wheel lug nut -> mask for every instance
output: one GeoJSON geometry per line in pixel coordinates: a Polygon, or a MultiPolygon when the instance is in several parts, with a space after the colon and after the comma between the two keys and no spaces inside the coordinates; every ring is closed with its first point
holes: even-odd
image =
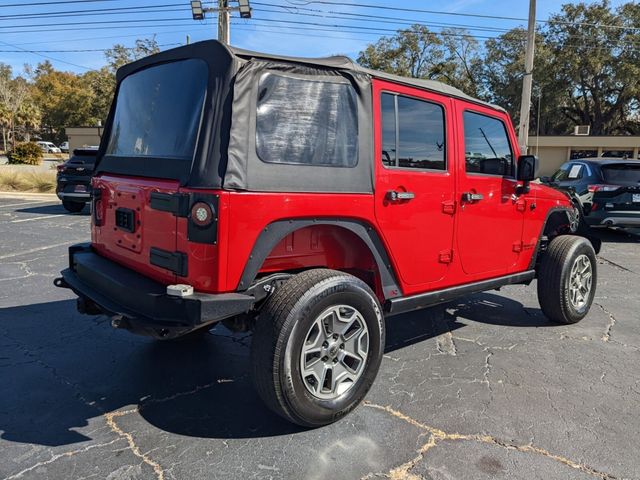
{"type": "Polygon", "coordinates": [[[323,362],[327,362],[328,361],[328,357],[326,356],[325,355],[322,359],[323,362]]]}
{"type": "Polygon", "coordinates": [[[325,348],[328,347],[328,343],[326,340],[323,344],[324,349],[325,348]]]}
{"type": "Polygon", "coordinates": [[[344,350],[344,344],[341,344],[339,348],[342,350],[343,348],[344,350]]]}
{"type": "Polygon", "coordinates": [[[333,337],[334,339],[338,339],[339,335],[338,337],[338,334],[334,334],[333,337]]]}

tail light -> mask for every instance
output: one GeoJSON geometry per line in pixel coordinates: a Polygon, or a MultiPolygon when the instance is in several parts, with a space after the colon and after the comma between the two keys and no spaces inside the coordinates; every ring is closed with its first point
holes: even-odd
{"type": "Polygon", "coordinates": [[[214,218],[214,213],[212,207],[207,203],[200,201],[194,204],[191,209],[191,221],[200,227],[204,227],[209,226],[213,222],[214,218]]]}
{"type": "Polygon", "coordinates": [[[621,187],[616,185],[600,184],[596,184],[594,185],[589,185],[588,187],[588,191],[592,193],[598,192],[600,191],[605,192],[609,192],[618,190],[621,187]]]}
{"type": "Polygon", "coordinates": [[[92,207],[93,221],[95,226],[102,226],[103,222],[103,217],[102,190],[98,188],[94,188],[92,194],[92,207]]]}

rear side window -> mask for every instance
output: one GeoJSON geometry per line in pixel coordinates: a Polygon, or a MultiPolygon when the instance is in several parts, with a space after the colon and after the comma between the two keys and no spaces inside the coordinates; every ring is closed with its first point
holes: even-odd
{"type": "Polygon", "coordinates": [[[345,82],[309,80],[279,75],[272,73],[266,73],[260,78],[256,120],[256,149],[258,157],[264,162],[269,163],[345,167],[355,167],[358,161],[358,131],[356,95],[352,86],[345,82]]]}
{"type": "Polygon", "coordinates": [[[382,161],[385,166],[392,167],[441,170],[446,170],[445,130],[444,111],[442,106],[426,101],[398,95],[383,93],[381,98],[382,116],[382,161]]]}
{"type": "Polygon", "coordinates": [[[606,165],[602,167],[603,178],[605,183],[629,185],[635,185],[640,186],[640,164],[628,164],[618,164],[606,165]]]}
{"type": "Polygon", "coordinates": [[[513,163],[513,155],[504,123],[499,119],[473,112],[467,111],[463,113],[465,142],[465,154],[466,172],[471,173],[504,176],[513,176],[514,172],[513,163]]]}

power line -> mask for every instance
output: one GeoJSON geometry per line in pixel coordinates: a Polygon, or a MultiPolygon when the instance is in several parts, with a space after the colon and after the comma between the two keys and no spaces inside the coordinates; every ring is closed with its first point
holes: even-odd
{"type": "MultiPolygon", "coordinates": [[[[43,53],[73,53],[96,52],[106,52],[112,49],[109,48],[104,48],[100,49],[72,49],[50,50],[33,50],[29,49],[9,50],[0,50],[0,52],[9,53],[20,53],[22,52],[38,54],[43,53]]],[[[172,46],[181,45],[181,43],[175,42],[174,43],[160,44],[156,45],[159,47],[172,46]]],[[[131,50],[136,47],[125,47],[126,49],[131,50]]]]}
{"type": "MultiPolygon", "coordinates": [[[[353,7],[399,11],[417,13],[421,13],[467,17],[501,20],[526,22],[527,18],[512,17],[481,14],[476,14],[430,10],[402,7],[392,7],[381,5],[358,3],[349,3],[348,5],[353,7]]],[[[589,26],[606,28],[640,30],[640,27],[631,27],[619,25],[598,24],[581,22],[566,22],[559,20],[554,20],[550,19],[544,20],[536,20],[537,23],[557,24],[566,24],[578,26],[589,26]]],[[[286,0],[294,7],[298,7],[302,5],[319,4],[345,6],[344,2],[328,0],[313,0],[301,1],[299,5],[290,0],[286,0]]],[[[271,6],[277,6],[279,5],[269,4],[271,6]]]]}
{"type": "Polygon", "coordinates": [[[59,59],[42,54],[38,53],[30,52],[15,45],[2,41],[0,43],[11,47],[20,49],[22,52],[29,53],[51,60],[62,63],[77,67],[82,69],[89,70],[93,70],[90,68],[85,66],[59,59]]]}
{"type": "Polygon", "coordinates": [[[67,4],[90,3],[104,2],[119,1],[117,0],[66,0],[64,1],[38,2],[34,3],[24,3],[10,4],[0,5],[0,8],[13,7],[21,7],[21,8],[33,6],[54,5],[67,4]]]}
{"type": "Polygon", "coordinates": [[[112,15],[129,13],[130,14],[141,14],[161,12],[190,11],[188,8],[174,9],[167,9],[170,7],[184,7],[183,3],[174,3],[172,4],[156,5],[129,7],[122,7],[98,9],[62,11],[50,12],[25,13],[5,15],[0,15],[0,20],[8,20],[18,18],[60,18],[65,17],[101,15],[106,14],[112,15]]]}
{"type": "MultiPolygon", "coordinates": [[[[186,20],[181,18],[164,18],[160,19],[150,19],[114,20],[96,21],[82,22],[82,25],[90,25],[113,24],[120,24],[142,22],[140,21],[149,22],[157,22],[180,21],[186,20]]],[[[77,26],[77,23],[50,23],[46,24],[18,25],[8,25],[0,26],[0,29],[11,28],[33,28],[54,26],[52,27],[61,26],[77,26]]]]}

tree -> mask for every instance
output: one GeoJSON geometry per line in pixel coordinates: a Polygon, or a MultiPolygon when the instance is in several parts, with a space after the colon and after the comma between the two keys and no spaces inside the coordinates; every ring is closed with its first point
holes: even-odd
{"type": "Polygon", "coordinates": [[[0,63],[0,122],[2,126],[3,146],[4,150],[7,151],[9,140],[13,146],[16,140],[16,133],[17,127],[24,127],[28,133],[28,128],[36,128],[39,118],[39,113],[37,108],[33,103],[30,94],[30,87],[27,82],[27,80],[22,77],[13,78],[12,68],[7,65],[0,63]]]}
{"type": "Polygon", "coordinates": [[[64,137],[64,128],[71,126],[94,125],[99,119],[94,116],[95,114],[93,105],[96,99],[93,91],[81,76],[68,72],[63,72],[55,70],[48,61],[38,65],[35,71],[34,84],[34,97],[42,112],[42,122],[44,133],[49,135],[53,141],[62,141],[64,137]]]}
{"type": "Polygon", "coordinates": [[[556,71],[561,84],[566,102],[561,107],[562,115],[572,123],[590,125],[592,134],[596,135],[611,134],[640,134],[637,122],[632,121],[633,111],[637,112],[640,87],[638,80],[640,72],[638,50],[640,35],[636,24],[630,24],[628,16],[637,15],[638,5],[631,4],[623,5],[616,11],[611,10],[608,0],[592,4],[567,4],[562,7],[562,13],[551,17],[547,33],[547,44],[554,50],[556,71]]]}
{"type": "Polygon", "coordinates": [[[123,65],[155,53],[159,53],[160,49],[154,34],[153,38],[141,39],[137,39],[133,48],[128,48],[121,44],[117,44],[105,52],[105,56],[107,60],[109,68],[114,72],[123,65]]]}
{"type": "MultiPolygon", "coordinates": [[[[543,134],[570,134],[576,125],[590,125],[593,135],[640,134],[640,4],[633,1],[612,9],[608,0],[591,3],[564,4],[560,13],[551,17],[537,32],[534,71],[534,93],[530,126],[533,131],[543,134]]],[[[430,32],[425,26],[415,25],[408,30],[400,30],[395,36],[383,38],[360,53],[358,60],[364,66],[405,76],[441,80],[473,96],[489,100],[503,107],[513,114],[516,123],[520,107],[526,35],[522,28],[516,28],[486,42],[482,51],[474,38],[465,31],[445,29],[438,33],[430,32]]]]}
{"type": "Polygon", "coordinates": [[[92,117],[102,122],[106,121],[111,103],[113,99],[116,82],[114,73],[108,67],[104,67],[99,70],[89,71],[82,76],[82,80],[92,90],[94,99],[92,103],[90,111],[92,117]]]}
{"type": "Polygon", "coordinates": [[[397,34],[391,37],[383,37],[374,44],[369,45],[365,50],[360,53],[357,61],[365,67],[386,72],[409,77],[429,79],[436,75],[435,68],[442,63],[444,56],[442,49],[442,41],[426,27],[421,25],[414,25],[407,30],[399,30],[397,34]]]}

